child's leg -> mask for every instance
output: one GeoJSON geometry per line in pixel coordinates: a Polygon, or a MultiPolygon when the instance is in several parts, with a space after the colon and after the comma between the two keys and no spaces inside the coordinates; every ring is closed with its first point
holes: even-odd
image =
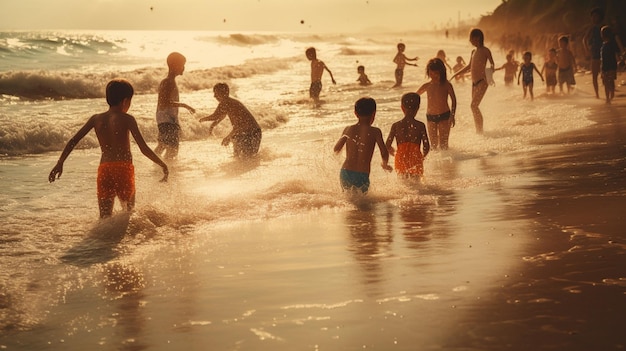
{"type": "Polygon", "coordinates": [[[529,83],[531,84],[528,84],[528,88],[531,100],[532,101],[534,100],[533,89],[533,83],[529,83]]]}
{"type": "Polygon", "coordinates": [[[114,203],[114,197],[108,198],[109,197],[105,198],[99,198],[98,200],[99,206],[100,218],[104,218],[109,217],[112,215],[114,203]]]}
{"type": "Polygon", "coordinates": [[[439,145],[439,140],[440,138],[438,134],[438,126],[437,128],[438,123],[428,121],[427,123],[428,133],[431,148],[434,150],[438,149],[439,145]]]}
{"type": "Polygon", "coordinates": [[[485,94],[488,87],[488,83],[484,80],[477,85],[478,86],[473,86],[472,91],[472,95],[471,108],[473,115],[475,123],[476,132],[479,134],[483,134],[483,117],[481,112],[479,106],[485,94]]]}
{"type": "Polygon", "coordinates": [[[448,144],[451,127],[451,121],[449,118],[448,120],[442,121],[439,124],[440,149],[443,150],[447,150],[448,148],[448,144]]]}

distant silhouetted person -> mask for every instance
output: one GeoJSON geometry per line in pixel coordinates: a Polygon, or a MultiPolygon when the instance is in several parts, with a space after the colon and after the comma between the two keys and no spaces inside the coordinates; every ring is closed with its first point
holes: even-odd
{"type": "Polygon", "coordinates": [[[397,43],[397,53],[392,61],[396,64],[395,74],[394,72],[395,78],[395,85],[392,87],[401,87],[403,80],[403,74],[405,65],[411,65],[417,67],[417,64],[412,64],[407,61],[417,61],[420,57],[407,58],[404,52],[406,48],[405,44],[401,43],[397,43]]]}
{"type": "Polygon", "coordinates": [[[319,105],[319,98],[322,88],[322,76],[325,69],[328,72],[331,78],[332,83],[336,85],[336,82],[331,71],[329,69],[324,62],[318,59],[316,53],[316,48],[310,47],[305,52],[306,56],[311,62],[311,83],[309,92],[311,97],[316,105],[319,105]]]}

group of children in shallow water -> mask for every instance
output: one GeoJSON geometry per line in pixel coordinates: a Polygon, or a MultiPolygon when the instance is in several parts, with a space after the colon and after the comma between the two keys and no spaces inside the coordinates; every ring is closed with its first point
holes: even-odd
{"type": "MultiPolygon", "coordinates": [[[[333,150],[337,153],[346,147],[346,158],[340,170],[340,181],[343,189],[357,189],[364,193],[368,191],[371,162],[375,147],[380,149],[383,169],[391,172],[394,168],[401,177],[420,177],[424,174],[423,162],[430,149],[447,149],[450,130],[455,124],[456,100],[454,89],[447,76],[445,53],[441,50],[434,59],[429,60],[426,71],[430,80],[413,93],[405,93],[400,101],[405,118],[392,124],[387,140],[383,141],[382,130],[372,126],[376,113],[376,101],[369,97],[361,98],[355,104],[354,110],[359,122],[345,128],[333,150]],[[428,99],[427,125],[415,119],[420,106],[420,95],[425,93],[428,99]],[[395,156],[393,169],[389,164],[389,155],[395,156]]],[[[49,181],[53,182],[62,175],[64,162],[77,144],[91,129],[95,130],[101,149],[101,157],[97,180],[97,194],[101,218],[112,216],[115,196],[126,210],[132,210],[135,202],[134,168],[130,148],[130,134],[134,138],[141,152],[163,169],[163,181],[167,181],[169,172],[168,167],[159,156],[165,150],[165,159],[174,159],[178,153],[180,129],[177,110],[182,107],[195,114],[195,108],[180,102],[175,77],[184,73],[186,58],[175,51],[167,57],[168,75],[159,85],[156,117],[158,129],[158,144],[154,151],[149,148],[139,130],[135,118],[128,114],[134,92],[132,85],[124,79],[111,80],[106,86],[106,98],[109,110],[92,116],[78,132],[69,140],[49,175],[49,181]]],[[[221,142],[225,146],[232,143],[235,157],[250,157],[258,152],[262,136],[261,129],[254,117],[242,103],[230,97],[228,84],[219,83],[214,86],[214,96],[219,103],[214,113],[198,121],[212,121],[209,132],[228,115],[233,129],[221,142]]],[[[493,73],[494,63],[490,50],[484,46],[484,33],[479,29],[473,29],[468,39],[476,49],[472,51],[469,64],[465,65],[462,57],[458,57],[451,79],[464,79],[466,73],[470,73],[472,89],[471,107],[477,134],[483,133],[483,117],[479,107],[489,85],[486,67],[489,62],[493,73]]],[[[548,89],[553,91],[557,81],[556,72],[560,86],[566,82],[569,91],[574,84],[575,59],[568,47],[568,38],[564,36],[559,39],[560,51],[551,50],[541,73],[535,66],[530,52],[524,53],[517,79],[523,82],[524,98],[528,92],[533,99],[533,70],[542,78],[545,71],[548,89]]],[[[614,96],[618,52],[609,27],[603,26],[600,31],[603,42],[601,46],[601,67],[608,103],[614,96]]],[[[332,83],[337,84],[331,71],[317,56],[314,48],[308,48],[305,55],[311,62],[311,75],[310,96],[318,105],[322,84],[321,78],[325,70],[329,73],[332,83]]],[[[396,87],[402,84],[404,67],[419,59],[404,56],[405,44],[397,44],[398,52],[394,58],[396,87]]],[[[505,69],[505,84],[512,84],[518,65],[509,53],[506,63],[499,69],[505,69]]],[[[371,84],[363,66],[358,66],[359,83],[363,85],[371,84]]]]}

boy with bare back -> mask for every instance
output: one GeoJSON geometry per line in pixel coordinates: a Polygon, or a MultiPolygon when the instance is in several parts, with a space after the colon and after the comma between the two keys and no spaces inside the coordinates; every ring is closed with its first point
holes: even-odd
{"type": "Polygon", "coordinates": [[[407,58],[404,52],[406,48],[405,44],[401,43],[397,43],[397,53],[394,58],[392,62],[396,63],[395,75],[395,79],[396,83],[392,88],[401,87],[403,80],[403,73],[405,65],[411,65],[417,67],[417,64],[412,64],[407,61],[417,61],[420,57],[407,58]]]}
{"type": "Polygon", "coordinates": [[[488,48],[484,46],[484,33],[479,29],[475,28],[470,31],[470,43],[477,48],[472,52],[469,64],[454,75],[451,79],[458,75],[463,74],[469,71],[471,73],[472,87],[472,96],[471,107],[474,119],[476,131],[479,135],[483,133],[483,116],[479,106],[487,90],[488,86],[486,71],[486,64],[489,62],[493,71],[495,65],[492,56],[491,52],[488,48]]]}
{"type": "MultiPolygon", "coordinates": [[[[414,120],[420,106],[420,95],[416,93],[407,93],[402,96],[401,104],[402,110],[405,115],[403,119],[397,122],[393,123],[386,142],[386,146],[389,153],[395,157],[394,164],[397,174],[405,178],[418,177],[422,177],[424,172],[423,163],[425,156],[429,153],[430,147],[426,127],[421,121],[414,120]],[[392,147],[394,139],[396,140],[397,150],[392,147]],[[423,144],[423,155],[421,150],[423,144]]],[[[445,66],[442,65],[445,73],[445,66]]]]}
{"type": "Polygon", "coordinates": [[[178,155],[180,136],[180,126],[178,117],[179,107],[186,108],[191,114],[195,113],[195,110],[187,104],[179,102],[179,91],[175,80],[176,76],[183,74],[185,68],[186,58],[178,52],[174,52],[167,56],[168,73],[167,77],[160,82],[158,93],[158,97],[156,117],[158,128],[158,144],[154,151],[160,155],[165,149],[165,159],[173,159],[178,155]]]}
{"type": "Polygon", "coordinates": [[[382,168],[388,171],[393,171],[392,167],[388,165],[389,154],[384,143],[381,130],[372,126],[376,112],[376,103],[374,99],[370,98],[361,98],[355,104],[355,114],[359,120],[356,124],[346,127],[341,136],[334,147],[334,152],[339,153],[346,145],[346,158],[342,166],[340,173],[340,180],[342,188],[345,190],[357,189],[364,193],[368,191],[370,183],[369,177],[371,166],[371,162],[375,146],[378,145],[382,159],[382,168]]]}
{"type": "Polygon", "coordinates": [[[568,95],[576,84],[574,76],[576,69],[576,62],[575,58],[573,54],[569,48],[569,39],[566,35],[561,35],[558,40],[559,48],[560,48],[557,52],[558,78],[558,81],[561,94],[563,93],[563,84],[565,83],[567,86],[568,95]]]}
{"type": "Polygon", "coordinates": [[[112,215],[115,197],[117,197],[128,212],[134,208],[135,194],[134,168],[131,155],[129,134],[132,135],[142,153],[151,160],[162,167],[164,175],[161,181],[167,181],[168,175],[168,167],[148,146],[138,128],[135,118],[127,113],[129,109],[134,91],[132,85],[127,81],[119,79],[110,81],[106,88],[106,98],[109,108],[106,112],[94,115],[85,124],[69,141],[65,147],[57,163],[49,174],[49,181],[53,182],[62,175],[64,162],[77,144],[91,129],[95,130],[101,150],[101,156],[97,179],[97,189],[100,217],[104,218],[112,215]]]}
{"type": "Polygon", "coordinates": [[[311,97],[316,105],[319,105],[319,98],[322,88],[322,76],[325,69],[328,72],[331,78],[332,83],[336,84],[332,73],[322,60],[317,59],[316,52],[316,48],[310,47],[305,52],[306,56],[311,62],[311,83],[309,92],[311,97]]]}

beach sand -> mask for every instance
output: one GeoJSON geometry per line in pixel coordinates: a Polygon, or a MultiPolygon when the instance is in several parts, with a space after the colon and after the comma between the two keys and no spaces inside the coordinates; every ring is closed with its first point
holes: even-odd
{"type": "MultiPolygon", "coordinates": [[[[579,91],[580,106],[593,106],[591,127],[536,141],[542,147],[536,154],[509,154],[435,165],[432,174],[463,173],[488,177],[493,174],[512,174],[503,181],[451,190],[446,195],[423,203],[370,202],[349,211],[321,211],[305,215],[202,228],[187,233],[182,225],[181,236],[155,250],[148,245],[124,246],[131,251],[117,257],[115,248],[102,264],[74,262],[69,254],[62,272],[40,273],[75,275],[75,286],[64,287],[63,300],[48,310],[44,324],[32,330],[5,333],[0,342],[8,350],[106,349],[133,350],[520,350],[623,350],[626,346],[623,330],[626,323],[626,239],[624,214],[626,169],[625,128],[626,104],[621,96],[609,107],[579,91]]],[[[113,249],[118,243],[103,241],[100,249],[113,249]]],[[[122,227],[139,225],[131,220],[122,227]]]]}

